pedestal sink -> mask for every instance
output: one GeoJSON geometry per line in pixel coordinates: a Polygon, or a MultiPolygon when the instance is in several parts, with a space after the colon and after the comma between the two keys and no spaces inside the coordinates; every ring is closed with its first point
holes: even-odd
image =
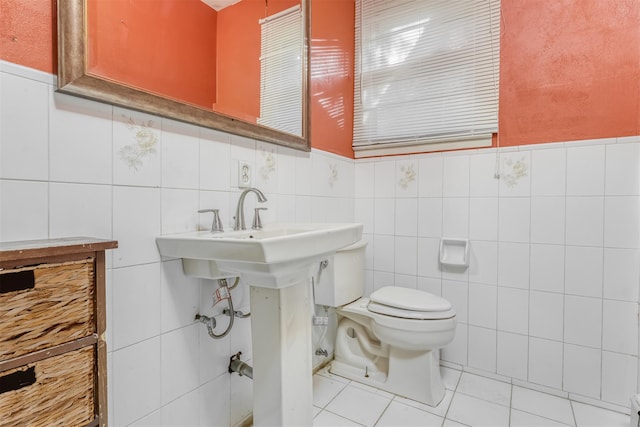
{"type": "Polygon", "coordinates": [[[156,239],[161,256],[183,258],[183,268],[186,275],[212,279],[239,276],[250,285],[253,362],[253,390],[254,394],[253,413],[254,426],[312,426],[312,354],[311,331],[312,303],[310,295],[310,278],[319,263],[339,249],[354,243],[362,237],[362,225],[354,223],[334,224],[274,224],[259,230],[247,230],[218,233],[198,232],[161,236],[156,239]]]}

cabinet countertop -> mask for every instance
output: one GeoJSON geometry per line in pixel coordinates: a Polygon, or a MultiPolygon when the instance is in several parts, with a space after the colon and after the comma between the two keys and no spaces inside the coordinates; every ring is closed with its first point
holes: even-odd
{"type": "Polygon", "coordinates": [[[66,238],[36,240],[5,242],[0,242],[0,262],[28,258],[35,258],[56,255],[66,255],[85,252],[100,251],[117,248],[119,243],[114,240],[99,239],[88,237],[72,237],[66,238]]]}

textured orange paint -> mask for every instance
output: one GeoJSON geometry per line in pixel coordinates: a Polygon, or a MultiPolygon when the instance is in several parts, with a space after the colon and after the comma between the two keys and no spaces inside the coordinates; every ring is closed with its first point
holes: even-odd
{"type": "Polygon", "coordinates": [[[310,85],[311,95],[311,142],[313,147],[348,157],[355,156],[352,149],[353,129],[353,111],[354,57],[354,32],[355,2],[351,0],[313,0],[311,18],[311,81],[310,85]]]}
{"type": "Polygon", "coordinates": [[[57,5],[53,0],[0,0],[0,59],[49,73],[57,73],[56,11],[57,5]]]}
{"type": "Polygon", "coordinates": [[[500,144],[506,146],[609,137],[640,134],[640,3],[636,0],[502,0],[500,108],[500,144]]]}
{"type": "Polygon", "coordinates": [[[265,0],[243,0],[220,11],[218,15],[218,41],[217,52],[218,56],[217,93],[217,101],[216,110],[254,122],[260,113],[260,61],[261,29],[259,23],[259,19],[269,16],[299,4],[299,0],[268,0],[268,7],[265,7],[265,0]]]}
{"type": "Polygon", "coordinates": [[[91,73],[107,77],[113,80],[207,108],[211,108],[215,102],[216,46],[216,34],[217,12],[199,0],[182,0],[177,2],[173,0],[88,0],[88,68],[91,73]]]}

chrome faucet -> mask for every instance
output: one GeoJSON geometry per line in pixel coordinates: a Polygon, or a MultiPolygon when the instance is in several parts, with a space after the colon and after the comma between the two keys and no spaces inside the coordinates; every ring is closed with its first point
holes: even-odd
{"type": "Polygon", "coordinates": [[[248,193],[252,192],[256,194],[258,202],[263,203],[267,201],[267,199],[261,191],[256,188],[246,188],[241,194],[239,198],[235,216],[234,230],[244,230],[246,229],[244,213],[244,201],[248,193]]]}

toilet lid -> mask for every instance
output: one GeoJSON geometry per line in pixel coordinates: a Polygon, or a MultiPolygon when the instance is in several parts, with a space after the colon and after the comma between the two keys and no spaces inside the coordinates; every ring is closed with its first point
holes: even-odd
{"type": "Polygon", "coordinates": [[[371,312],[387,316],[391,316],[404,319],[425,320],[429,320],[448,319],[453,317],[456,315],[453,309],[442,311],[415,311],[402,309],[376,303],[370,301],[367,305],[367,310],[371,312]]]}
{"type": "Polygon", "coordinates": [[[398,287],[388,286],[379,289],[370,295],[370,301],[377,304],[399,309],[420,312],[441,312],[451,310],[451,304],[446,300],[440,297],[430,293],[413,289],[398,287]]]}

